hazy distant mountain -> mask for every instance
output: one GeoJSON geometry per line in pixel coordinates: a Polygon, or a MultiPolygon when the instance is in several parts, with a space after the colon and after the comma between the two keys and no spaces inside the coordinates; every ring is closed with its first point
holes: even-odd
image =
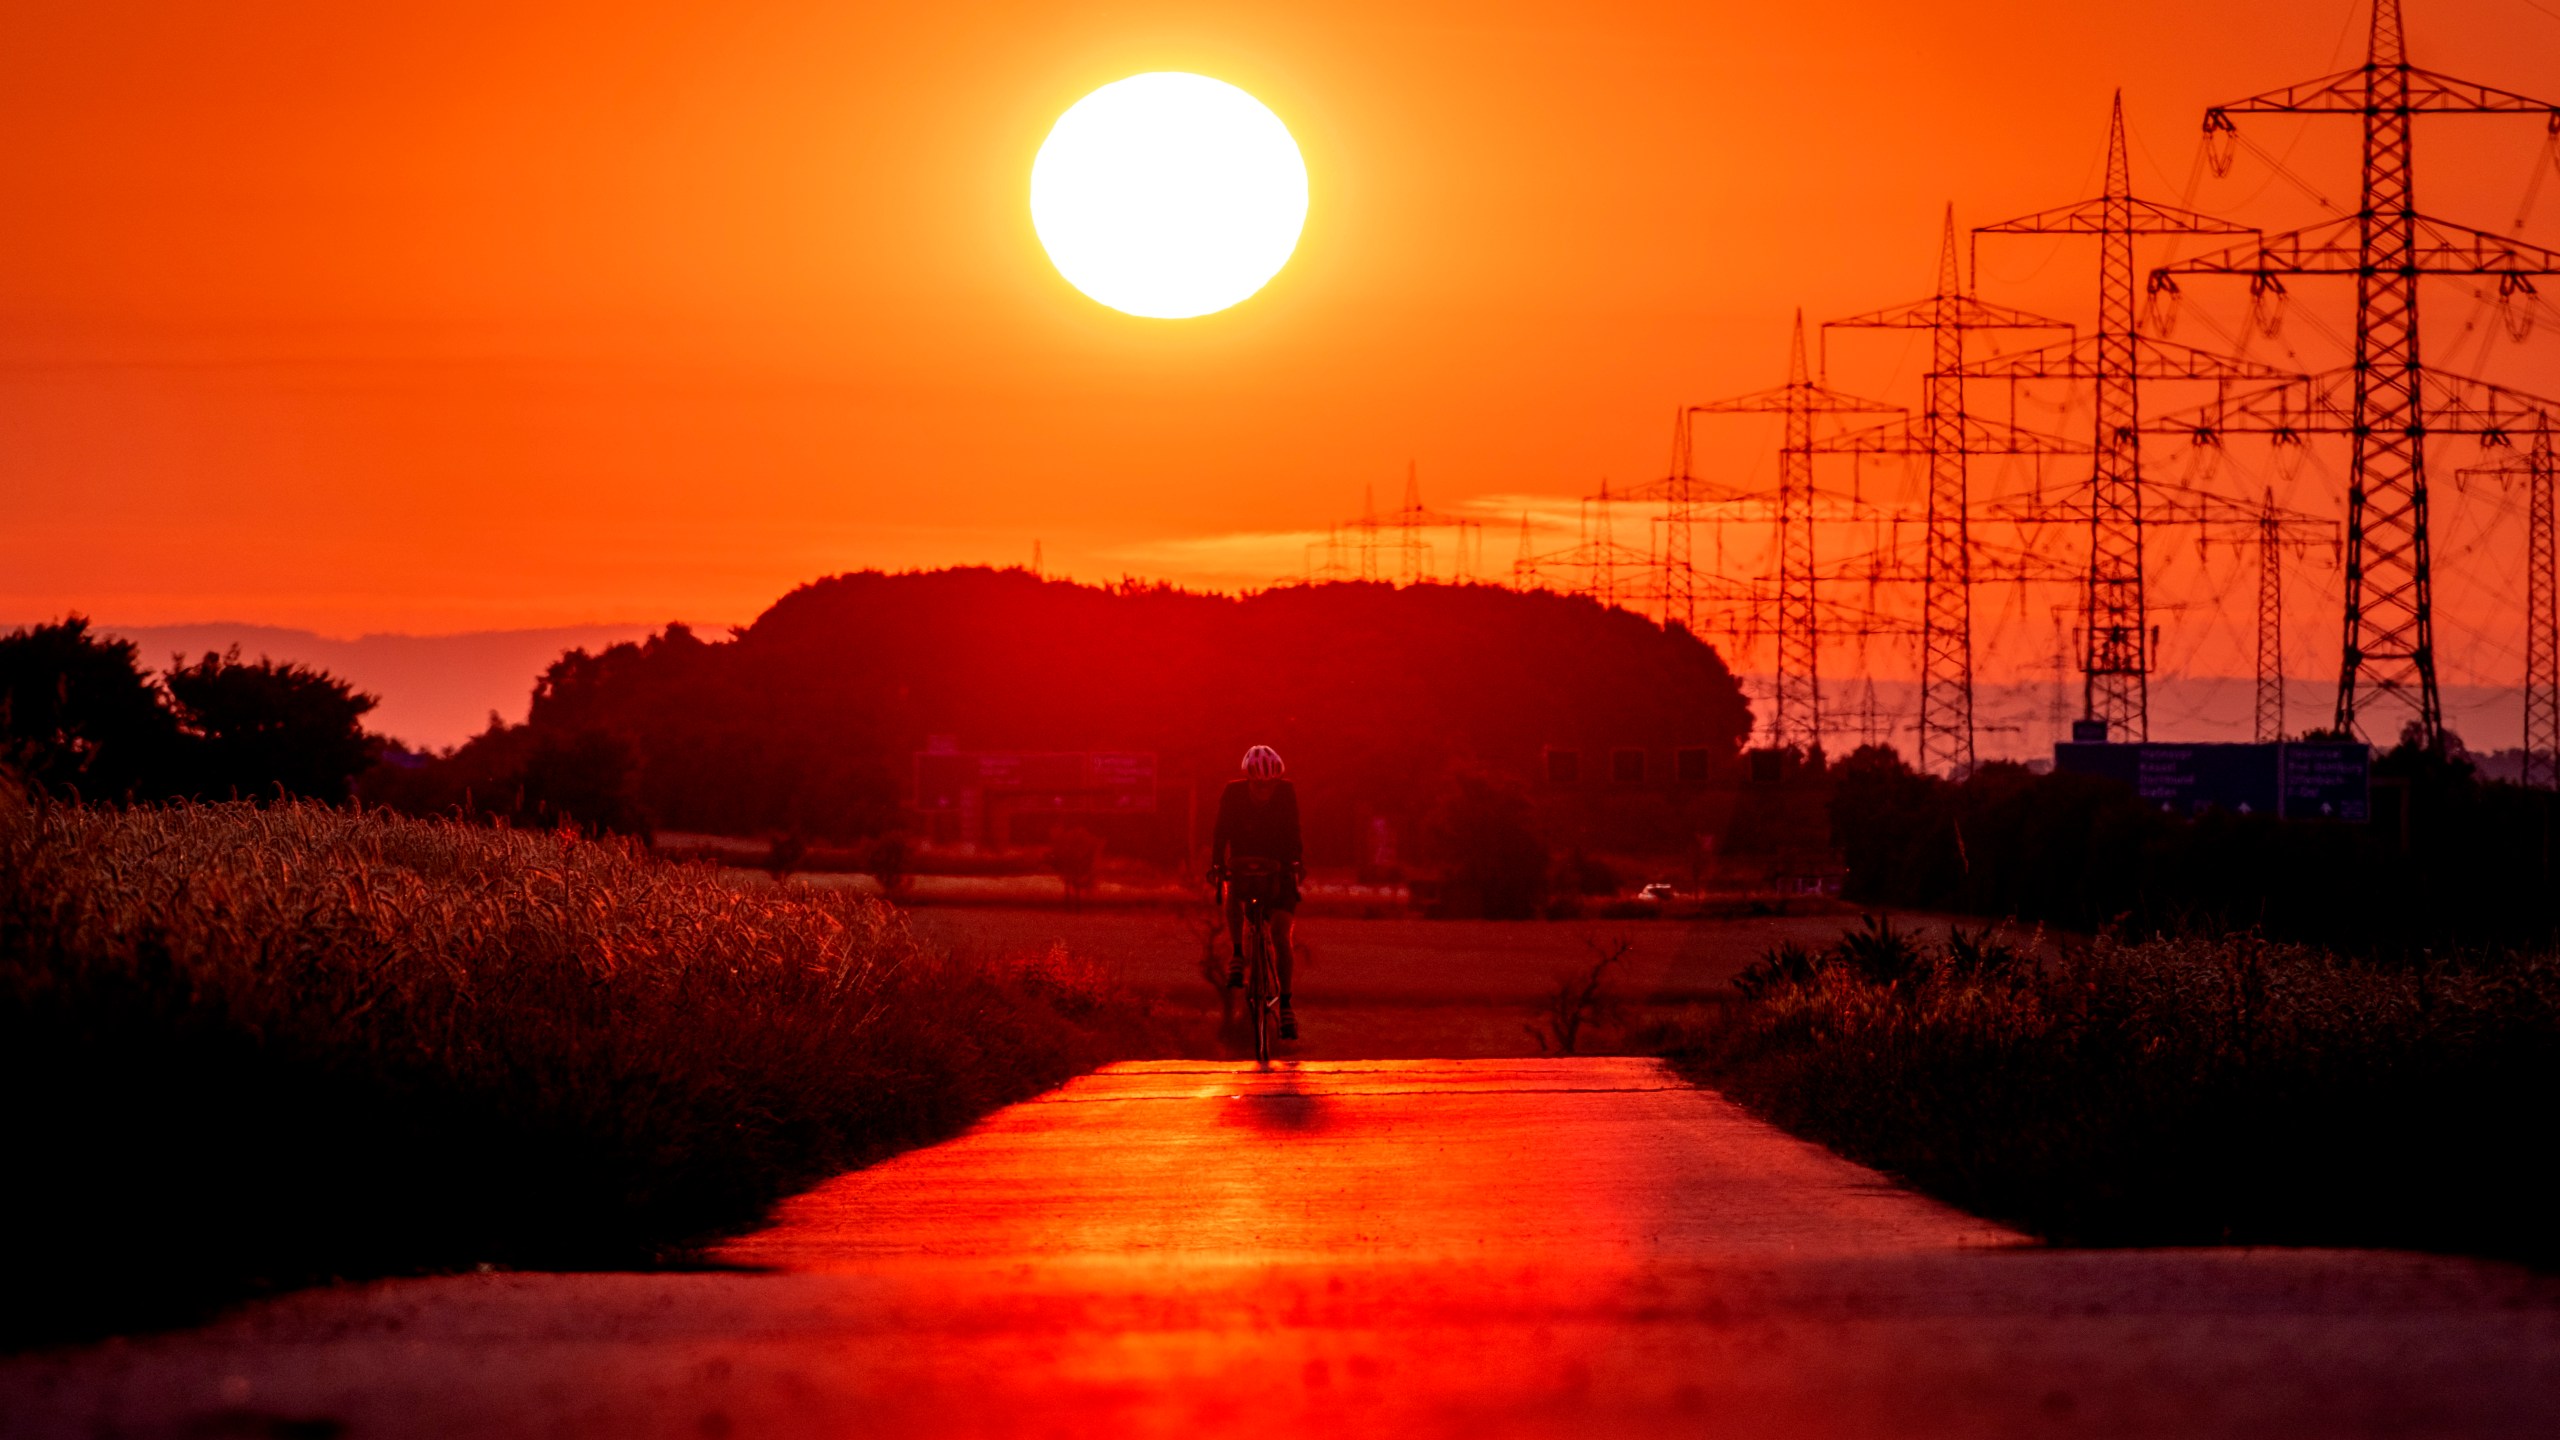
{"type": "Polygon", "coordinates": [[[98,629],[135,641],[147,666],[165,670],[174,654],[197,655],[238,645],[244,657],[298,662],[329,671],[381,699],[380,707],[368,717],[368,727],[415,747],[440,748],[457,744],[484,729],[493,710],[512,723],[525,720],[535,679],[569,648],[597,649],[650,634],[653,626],[616,625],[485,631],[438,635],[370,634],[351,639],[332,638],[301,630],[237,623],[210,623],[160,626],[98,625],[98,629]]]}

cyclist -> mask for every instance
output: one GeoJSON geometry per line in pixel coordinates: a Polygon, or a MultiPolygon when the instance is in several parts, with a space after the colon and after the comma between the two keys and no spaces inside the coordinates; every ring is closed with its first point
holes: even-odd
{"type": "Polygon", "coordinates": [[[1270,746],[1255,744],[1242,760],[1243,778],[1229,782],[1222,793],[1212,841],[1210,878],[1213,882],[1229,879],[1229,860],[1260,859],[1277,868],[1277,874],[1236,874],[1228,886],[1226,924],[1234,948],[1228,984],[1231,989],[1243,986],[1243,928],[1247,886],[1256,890],[1268,916],[1278,980],[1280,1037],[1295,1041],[1298,1033],[1292,1002],[1292,922],[1302,874],[1302,842],[1297,798],[1280,756],[1270,746]]]}

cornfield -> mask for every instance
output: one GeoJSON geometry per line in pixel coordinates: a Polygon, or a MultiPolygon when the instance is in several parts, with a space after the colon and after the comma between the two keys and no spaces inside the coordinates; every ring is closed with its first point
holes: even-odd
{"type": "Polygon", "coordinates": [[[980,1113],[1157,1042],[1152,1020],[1091,968],[1055,955],[1026,964],[960,966],[921,946],[891,907],[835,892],[746,892],[707,870],[660,863],[625,845],[304,806],[106,809],[32,803],[0,794],[0,1071],[10,1089],[0,1128],[15,1180],[0,1205],[15,1235],[46,1238],[4,1321],[20,1336],[76,1331],[280,1284],[481,1264],[564,1267],[651,1264],[755,1219],[773,1199],[829,1171],[952,1131],[980,1113]]]}

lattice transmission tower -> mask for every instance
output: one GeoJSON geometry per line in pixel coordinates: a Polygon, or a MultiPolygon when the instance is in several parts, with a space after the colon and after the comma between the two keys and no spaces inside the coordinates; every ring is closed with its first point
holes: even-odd
{"type": "Polygon", "coordinates": [[[2257,592],[2253,739],[2264,744],[2285,738],[2286,710],[2283,640],[2282,562],[2284,537],[2281,514],[2270,486],[2266,491],[2257,534],[2258,583],[2257,592]]]}
{"type": "Polygon", "coordinates": [[[2099,239],[2098,329],[2083,340],[1967,367],[1966,374],[2021,379],[2070,379],[2091,384],[2095,402],[2093,461],[2086,499],[2089,553],[2083,600],[2083,719],[2106,722],[2113,739],[2147,739],[2151,631],[2145,590],[2140,381],[2154,379],[2282,378],[2285,372],[2138,334],[2134,247],[2136,237],[2151,235],[2242,235],[2256,232],[2200,213],[2135,197],[2132,190],[2120,91],[2111,112],[2102,194],[2093,198],[1976,229],[1976,235],[2092,235],[2099,239]]]}
{"type": "Polygon", "coordinates": [[[1972,627],[1973,545],[1970,529],[1968,461],[1976,453],[2057,453],[2070,447],[2049,437],[2035,436],[1968,415],[1965,402],[1965,335],[1972,330],[2073,331],[2070,323],[1980,301],[1965,290],[1959,267],[1952,205],[1946,212],[1935,292],[1925,299],[1825,323],[1831,329],[1927,330],[1932,336],[1932,365],[1923,380],[1924,407],[1916,425],[1906,422],[1852,435],[1823,448],[1840,452],[1917,454],[1927,466],[1917,751],[1922,770],[1941,774],[1969,771],[1975,760],[1972,627]]]}
{"type": "Polygon", "coordinates": [[[1399,578],[1402,583],[1413,584],[1429,580],[1433,545],[1427,537],[1433,531],[1449,531],[1452,557],[1450,580],[1454,583],[1468,583],[1481,563],[1482,537],[1480,520],[1431,510],[1423,502],[1419,488],[1417,464],[1409,460],[1402,505],[1382,522],[1398,532],[1399,578]]]}
{"type": "Polygon", "coordinates": [[[2493,441],[2532,427],[2550,402],[2423,366],[2420,348],[2420,279],[2428,275],[2498,276],[2503,294],[2532,293],[2531,277],[2560,273],[2560,253],[2423,215],[2415,207],[2414,118],[2420,114],[2538,114],[2560,132],[2560,104],[2444,76],[2409,64],[2399,0],[2375,0],[2367,60],[2358,68],[2210,108],[2204,119],[2209,157],[2218,173],[2227,172],[2237,140],[2235,114],[2331,114],[2359,116],[2363,126],[2361,202],[2356,215],[2173,264],[2154,272],[2155,285],[2177,274],[2247,274],[2258,294],[2282,294],[2282,276],[2339,275],[2357,279],[2352,365],[2282,391],[2224,400],[2198,415],[2198,434],[2244,429],[2284,434],[2314,431],[2351,435],[2343,649],[2334,725],[2354,732],[2366,689],[2409,704],[2429,746],[2441,744],[2442,718],[2435,649],[2425,441],[2430,434],[2469,432],[2493,441]]]}
{"type": "Polygon", "coordinates": [[[2523,719],[2524,783],[2549,788],[2560,787],[2560,550],[2555,543],[2555,455],[2551,429],[2537,429],[2527,449],[2497,465],[2465,469],[2463,476],[2491,476],[2510,483],[2521,482],[2527,489],[2527,529],[2524,566],[2525,621],[2523,719]]]}
{"type": "Polygon", "coordinates": [[[1548,588],[1533,542],[1532,521],[1524,509],[1520,519],[1516,556],[1512,565],[1511,585],[1513,589],[1526,590],[1548,588]]]}
{"type": "Polygon", "coordinates": [[[1815,418],[1823,415],[1900,414],[1900,407],[1835,392],[1814,383],[1808,364],[1802,310],[1795,315],[1786,382],[1779,387],[1688,407],[1690,414],[1778,414],[1784,419],[1779,464],[1776,636],[1777,660],[1771,722],[1772,744],[1809,751],[1821,743],[1823,732],[1819,678],[1820,629],[1814,527],[1815,418]]]}
{"type": "Polygon", "coordinates": [[[1690,412],[1686,407],[1675,409],[1670,463],[1662,479],[1629,490],[1626,499],[1658,503],[1661,507],[1659,540],[1653,548],[1654,589],[1665,625],[1677,625],[1694,635],[1699,630],[1697,610],[1698,586],[1694,555],[1694,534],[1703,497],[1701,483],[1695,474],[1690,412]]]}
{"type": "Polygon", "coordinates": [[[2555,460],[2550,430],[2538,431],[2528,457],[2529,511],[2526,600],[2527,634],[2524,710],[2524,748],[2526,752],[2526,782],[2560,789],[2560,549],[2555,549],[2555,460]]]}
{"type": "Polygon", "coordinates": [[[1357,571],[1356,578],[1363,582],[1379,582],[1382,578],[1379,556],[1381,528],[1376,511],[1373,484],[1364,484],[1362,516],[1348,526],[1356,538],[1357,571]]]}

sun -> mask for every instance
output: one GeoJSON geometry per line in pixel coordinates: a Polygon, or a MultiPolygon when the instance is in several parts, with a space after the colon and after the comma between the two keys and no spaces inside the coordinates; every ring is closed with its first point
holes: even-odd
{"type": "Polygon", "coordinates": [[[1167,319],[1191,318],[1227,309],[1259,291],[1290,259],[1302,231],[1308,207],[1308,172],[1294,139],[1275,113],[1241,88],[1202,75],[1152,71],[1102,86],[1065,111],[1051,130],[1031,168],[1030,203],[1034,228],[1054,265],[1068,282],[1093,300],[1131,315],[1167,319]]]}

